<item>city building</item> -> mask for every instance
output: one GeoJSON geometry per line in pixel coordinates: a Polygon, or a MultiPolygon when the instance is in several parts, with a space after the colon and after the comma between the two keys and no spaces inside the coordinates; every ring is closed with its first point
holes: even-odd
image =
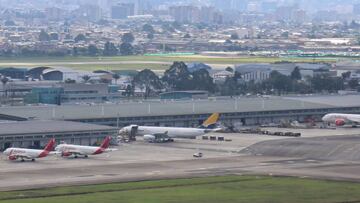
{"type": "Polygon", "coordinates": [[[243,80],[246,82],[254,81],[255,83],[259,83],[269,79],[272,69],[271,65],[267,64],[244,64],[240,65],[236,65],[235,68],[236,71],[241,74],[243,80]]]}
{"type": "Polygon", "coordinates": [[[120,3],[116,5],[113,5],[111,8],[111,18],[114,19],[125,19],[129,16],[133,16],[134,14],[135,5],[132,3],[120,3]]]}
{"type": "Polygon", "coordinates": [[[123,97],[116,87],[117,86],[110,86],[107,84],[89,84],[79,83],[69,84],[63,83],[65,84],[58,84],[55,86],[50,86],[36,87],[32,88],[31,92],[26,95],[23,102],[30,104],[49,104],[60,105],[66,103],[100,103],[108,101],[118,101],[123,97]]]}

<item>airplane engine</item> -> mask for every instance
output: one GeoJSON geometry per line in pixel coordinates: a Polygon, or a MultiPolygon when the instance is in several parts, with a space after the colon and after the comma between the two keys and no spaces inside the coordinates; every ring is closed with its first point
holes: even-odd
{"type": "Polygon", "coordinates": [[[143,136],[145,141],[150,142],[154,142],[156,139],[157,138],[153,135],[145,135],[143,136]]]}
{"type": "Polygon", "coordinates": [[[72,153],[66,152],[62,152],[61,155],[63,157],[69,157],[71,154],[72,153]]]}
{"type": "Polygon", "coordinates": [[[12,161],[17,159],[16,156],[10,156],[8,157],[10,161],[11,159],[12,161]]]}
{"type": "Polygon", "coordinates": [[[337,126],[344,126],[345,124],[345,120],[341,119],[339,119],[335,120],[336,127],[337,126]]]}

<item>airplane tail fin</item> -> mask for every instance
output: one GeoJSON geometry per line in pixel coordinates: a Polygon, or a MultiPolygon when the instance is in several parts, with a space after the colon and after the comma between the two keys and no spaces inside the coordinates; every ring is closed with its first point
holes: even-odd
{"type": "Polygon", "coordinates": [[[49,154],[53,149],[55,145],[55,139],[53,139],[55,138],[51,139],[45,147],[43,151],[39,154],[38,158],[42,158],[48,156],[49,154]]]}
{"type": "Polygon", "coordinates": [[[205,128],[209,128],[209,127],[214,125],[218,122],[220,115],[219,113],[214,113],[206,120],[205,120],[201,126],[201,127],[205,128]]]}
{"type": "Polygon", "coordinates": [[[44,151],[52,151],[55,145],[55,139],[54,138],[50,140],[47,144],[44,149],[44,151]]]}
{"type": "Polygon", "coordinates": [[[107,149],[109,147],[111,138],[110,136],[107,136],[102,143],[100,147],[100,148],[104,149],[107,149]]]}

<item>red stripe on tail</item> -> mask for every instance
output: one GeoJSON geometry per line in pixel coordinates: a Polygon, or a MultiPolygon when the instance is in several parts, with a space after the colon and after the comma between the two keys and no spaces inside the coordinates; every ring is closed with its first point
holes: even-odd
{"type": "Polygon", "coordinates": [[[109,147],[111,138],[110,136],[109,136],[105,138],[100,147],[100,148],[105,149],[107,149],[109,147]]]}
{"type": "Polygon", "coordinates": [[[99,148],[93,153],[94,155],[103,153],[103,152],[109,147],[111,138],[109,135],[108,137],[106,137],[99,148]]]}
{"type": "Polygon", "coordinates": [[[55,139],[53,139],[55,138],[51,139],[45,147],[43,151],[43,152],[40,153],[39,158],[46,157],[50,152],[51,151],[53,150],[55,143],[55,139]]]}

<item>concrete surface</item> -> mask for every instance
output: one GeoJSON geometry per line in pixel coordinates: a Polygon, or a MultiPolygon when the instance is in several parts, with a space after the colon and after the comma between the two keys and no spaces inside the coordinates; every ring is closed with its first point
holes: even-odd
{"type": "Polygon", "coordinates": [[[354,143],[349,147],[345,144],[343,148],[339,148],[339,152],[349,150],[354,147],[358,148],[359,139],[355,138],[346,141],[350,136],[339,137],[335,134],[348,134],[352,135],[357,132],[353,129],[343,129],[333,134],[333,140],[322,136],[328,136],[329,130],[303,130],[303,136],[316,138],[288,138],[263,135],[235,134],[215,134],[232,140],[232,142],[224,142],[205,140],[190,140],[178,139],[174,143],[152,144],[140,140],[136,142],[117,146],[119,150],[112,153],[104,154],[87,158],[63,158],[55,156],[39,159],[35,162],[13,162],[2,156],[0,162],[0,191],[70,185],[128,181],[186,177],[195,177],[213,175],[236,174],[262,174],[294,176],[355,181],[360,182],[360,160],[350,160],[345,156],[338,156],[334,159],[314,159],[290,154],[276,155],[262,155],[247,153],[240,153],[240,151],[262,142],[276,143],[271,147],[276,148],[278,142],[296,142],[299,148],[309,149],[312,145],[308,143],[313,139],[322,146],[327,146],[320,143],[324,140],[330,140],[331,143],[354,143]],[[204,157],[199,159],[193,158],[193,154],[200,151],[204,153],[204,157]]]}

